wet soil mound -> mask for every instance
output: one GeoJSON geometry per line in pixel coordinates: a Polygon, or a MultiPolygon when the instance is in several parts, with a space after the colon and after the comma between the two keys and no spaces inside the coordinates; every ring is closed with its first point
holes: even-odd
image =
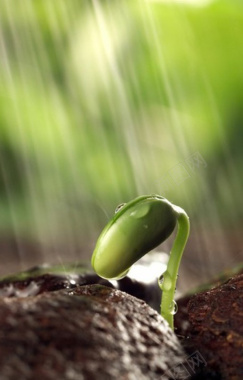
{"type": "Polygon", "coordinates": [[[97,379],[102,380],[117,379],[121,380],[148,379],[168,379],[167,375],[162,376],[172,367],[176,367],[184,358],[183,350],[178,340],[171,330],[158,313],[148,306],[145,302],[118,290],[100,285],[87,285],[69,289],[65,289],[42,293],[38,295],[28,295],[21,293],[0,298],[0,322],[1,326],[0,351],[0,380],[54,380],[58,379],[69,380],[97,379]]]}
{"type": "Polygon", "coordinates": [[[193,353],[195,350],[200,353],[200,358],[202,366],[201,374],[194,378],[203,379],[218,379],[239,380],[243,379],[243,274],[235,276],[224,283],[209,290],[200,293],[190,297],[186,297],[178,301],[179,311],[175,319],[176,333],[184,337],[181,342],[189,354],[193,353]]]}

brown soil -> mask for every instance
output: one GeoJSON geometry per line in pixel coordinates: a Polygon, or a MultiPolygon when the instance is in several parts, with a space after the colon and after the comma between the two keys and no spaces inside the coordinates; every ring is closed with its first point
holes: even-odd
{"type": "Polygon", "coordinates": [[[182,347],[175,336],[166,326],[161,317],[143,302],[114,289],[115,286],[149,303],[156,293],[153,289],[129,278],[125,278],[117,283],[111,283],[91,273],[65,275],[45,274],[36,276],[32,275],[40,268],[34,268],[24,280],[13,278],[0,282],[0,318],[2,329],[0,344],[0,380],[9,380],[54,379],[58,377],[64,379],[120,379],[133,380],[138,376],[142,379],[218,379],[239,380],[243,379],[243,274],[236,275],[227,281],[222,277],[199,293],[182,298],[178,302],[179,310],[175,317],[176,333],[180,340],[182,347]],[[97,283],[101,285],[84,286],[82,285],[97,283]],[[187,354],[183,356],[182,345],[187,354]]]}
{"type": "Polygon", "coordinates": [[[200,353],[201,360],[205,360],[200,373],[194,378],[207,379],[218,379],[239,380],[243,379],[243,274],[235,276],[224,283],[213,288],[195,295],[183,298],[178,302],[179,310],[175,318],[176,333],[181,336],[181,341],[187,352],[191,354],[196,351],[200,353]]]}
{"type": "MultiPolygon", "coordinates": [[[[182,348],[178,340],[159,314],[151,308],[144,302],[121,291],[99,285],[77,286],[73,289],[63,289],[34,295],[24,294],[24,289],[18,294],[2,297],[0,301],[0,321],[1,325],[0,342],[0,380],[54,380],[58,379],[67,380],[106,380],[110,379],[129,380],[140,379],[145,380],[168,379],[168,375],[162,376],[183,361],[184,357],[182,348]]],[[[28,291],[34,291],[33,282],[28,291]]]]}

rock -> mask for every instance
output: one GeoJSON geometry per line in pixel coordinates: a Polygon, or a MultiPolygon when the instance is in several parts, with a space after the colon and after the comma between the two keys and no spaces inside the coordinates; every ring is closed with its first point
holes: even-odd
{"type": "Polygon", "coordinates": [[[0,340],[0,380],[54,380],[58,379],[67,380],[107,380],[111,379],[128,380],[169,379],[169,369],[174,368],[182,362],[184,358],[183,350],[175,335],[161,316],[143,301],[118,290],[101,285],[86,285],[68,289],[63,289],[50,292],[46,291],[38,295],[28,292],[17,294],[11,294],[0,298],[0,321],[1,325],[0,340]]]}
{"type": "Polygon", "coordinates": [[[195,379],[220,379],[239,380],[243,379],[243,274],[238,274],[224,283],[195,295],[185,297],[178,301],[179,311],[175,319],[176,333],[183,337],[181,342],[189,355],[195,351],[199,352],[202,361],[201,370],[195,379]]]}

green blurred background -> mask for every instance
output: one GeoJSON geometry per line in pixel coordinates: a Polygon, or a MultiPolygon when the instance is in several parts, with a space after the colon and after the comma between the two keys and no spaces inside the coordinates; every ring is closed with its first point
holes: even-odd
{"type": "MultiPolygon", "coordinates": [[[[190,276],[192,282],[204,280],[224,269],[235,265],[242,260],[242,242],[241,233],[243,210],[242,205],[243,79],[243,1],[171,1],[93,0],[23,1],[0,0],[0,243],[1,275],[43,262],[62,263],[90,258],[97,237],[118,204],[143,194],[158,193],[186,209],[191,218],[192,232],[181,270],[190,276]]],[[[168,252],[171,241],[161,247],[168,252]]]]}

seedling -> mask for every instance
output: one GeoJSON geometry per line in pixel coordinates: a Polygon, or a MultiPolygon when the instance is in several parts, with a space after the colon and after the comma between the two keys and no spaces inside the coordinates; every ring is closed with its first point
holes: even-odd
{"type": "Polygon", "coordinates": [[[97,241],[95,249],[92,256],[92,265],[97,274],[102,277],[108,279],[120,279],[126,275],[132,265],[144,255],[157,246],[169,237],[177,224],[178,225],[176,237],[172,247],[166,271],[159,277],[159,285],[162,291],[161,314],[168,322],[173,330],[173,316],[175,313],[175,305],[174,296],[179,266],[181,259],[188,237],[190,228],[189,219],[185,211],[181,208],[172,204],[166,199],[158,195],[145,195],[137,198],[125,204],[119,205],[114,216],[104,229],[97,241]]]}

